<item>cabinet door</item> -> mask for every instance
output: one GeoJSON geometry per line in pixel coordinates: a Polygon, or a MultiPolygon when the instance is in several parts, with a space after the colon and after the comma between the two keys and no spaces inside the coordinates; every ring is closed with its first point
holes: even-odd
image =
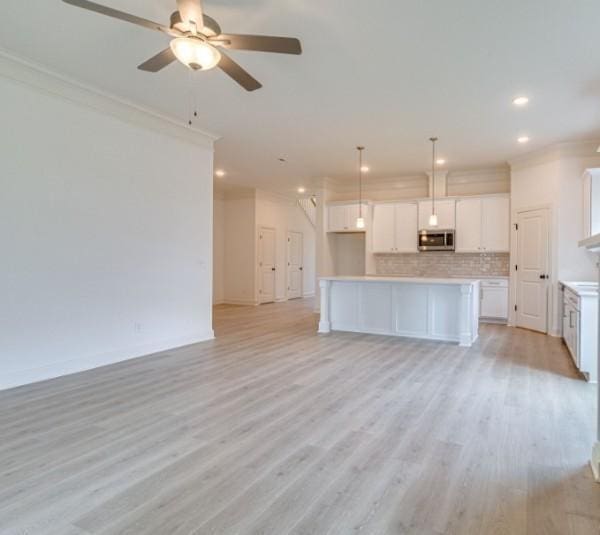
{"type": "Polygon", "coordinates": [[[436,208],[436,212],[438,216],[438,229],[455,229],[456,223],[455,214],[456,204],[455,200],[441,200],[435,202],[436,208]]]}
{"type": "Polygon", "coordinates": [[[508,288],[498,288],[482,287],[482,295],[480,316],[485,318],[506,319],[508,318],[508,288]]]}
{"type": "Polygon", "coordinates": [[[396,252],[407,253],[418,252],[418,208],[416,203],[402,203],[395,206],[395,244],[396,252]]]}
{"type": "Polygon", "coordinates": [[[432,200],[419,201],[419,230],[428,229],[455,229],[455,200],[436,200],[435,205],[435,211],[438,217],[438,227],[431,227],[429,224],[429,218],[432,212],[432,200]]]}
{"type": "MultiPolygon", "coordinates": [[[[432,200],[426,200],[424,201],[419,201],[418,206],[418,230],[429,229],[433,228],[429,226],[429,218],[432,213],[432,200]]],[[[437,208],[438,203],[436,203],[437,208]]]]}
{"type": "Polygon", "coordinates": [[[482,199],[482,250],[485,252],[509,252],[510,248],[510,206],[509,199],[505,197],[492,197],[482,199]]]}
{"type": "Polygon", "coordinates": [[[395,213],[396,205],[392,204],[378,204],[373,207],[373,253],[384,253],[395,252],[395,237],[394,233],[395,225],[395,213]]]}
{"type": "Polygon", "coordinates": [[[456,252],[480,252],[482,235],[481,229],[482,203],[481,199],[462,199],[456,202],[456,252]]]}
{"type": "Polygon", "coordinates": [[[365,221],[365,229],[369,223],[369,206],[363,203],[361,212],[359,209],[359,203],[352,203],[344,206],[345,210],[345,222],[343,230],[352,231],[364,231],[364,229],[357,229],[356,224],[357,219],[360,213],[365,221]]]}
{"type": "Polygon", "coordinates": [[[328,208],[328,231],[335,232],[347,230],[347,225],[346,221],[347,217],[347,210],[346,205],[330,205],[328,208]]]}

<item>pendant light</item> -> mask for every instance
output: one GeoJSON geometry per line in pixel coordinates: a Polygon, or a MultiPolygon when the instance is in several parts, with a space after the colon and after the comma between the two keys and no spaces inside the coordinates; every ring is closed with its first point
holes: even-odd
{"type": "Polygon", "coordinates": [[[359,178],[359,212],[358,217],[356,221],[356,229],[365,229],[365,221],[362,214],[362,176],[363,170],[362,155],[365,147],[361,146],[357,147],[359,158],[358,172],[359,178]]]}
{"type": "Polygon", "coordinates": [[[435,211],[435,173],[436,151],[436,143],[439,139],[437,137],[433,137],[429,139],[432,143],[432,171],[431,175],[432,185],[432,212],[429,218],[429,227],[438,227],[438,219],[437,215],[435,211]]]}

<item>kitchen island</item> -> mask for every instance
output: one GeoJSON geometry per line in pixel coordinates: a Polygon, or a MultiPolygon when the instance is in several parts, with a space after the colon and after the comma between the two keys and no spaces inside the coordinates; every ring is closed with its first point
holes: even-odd
{"type": "Polygon", "coordinates": [[[333,330],[408,337],[445,341],[457,342],[462,346],[471,346],[478,337],[480,282],[476,279],[447,279],[362,276],[350,277],[320,277],[320,291],[321,295],[319,333],[327,333],[333,330]]]}

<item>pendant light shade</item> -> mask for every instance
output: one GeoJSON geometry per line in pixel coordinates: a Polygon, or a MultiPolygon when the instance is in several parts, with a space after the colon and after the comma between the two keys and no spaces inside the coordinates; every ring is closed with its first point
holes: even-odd
{"type": "Polygon", "coordinates": [[[362,156],[364,149],[363,145],[357,147],[359,157],[358,162],[359,188],[359,212],[358,217],[356,220],[356,229],[365,229],[365,221],[363,217],[362,210],[362,177],[363,169],[362,156]]]}
{"type": "Polygon", "coordinates": [[[431,175],[432,187],[432,212],[429,218],[429,227],[438,227],[438,219],[437,215],[435,211],[435,173],[436,151],[436,143],[439,139],[437,137],[433,137],[429,139],[432,143],[432,171],[431,175]]]}

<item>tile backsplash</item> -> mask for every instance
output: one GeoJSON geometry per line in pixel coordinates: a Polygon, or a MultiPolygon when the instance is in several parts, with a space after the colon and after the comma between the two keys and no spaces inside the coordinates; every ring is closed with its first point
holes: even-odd
{"type": "Polygon", "coordinates": [[[509,253],[478,253],[426,252],[424,253],[392,254],[375,254],[376,275],[393,275],[415,277],[467,277],[490,276],[509,276],[509,253]]]}

